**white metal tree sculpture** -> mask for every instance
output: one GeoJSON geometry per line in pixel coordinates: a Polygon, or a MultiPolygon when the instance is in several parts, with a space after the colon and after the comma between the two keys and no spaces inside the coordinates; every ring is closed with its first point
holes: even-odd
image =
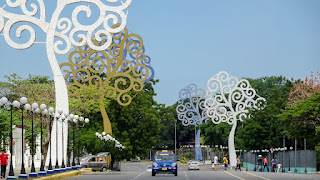
{"type": "MultiPolygon", "coordinates": [[[[205,122],[210,118],[208,118],[204,103],[205,103],[206,97],[206,93],[204,90],[200,89],[194,84],[191,84],[186,87],[180,90],[179,95],[179,99],[177,108],[176,108],[178,119],[182,121],[183,126],[193,125],[195,126],[202,124],[203,120],[205,122]]],[[[200,140],[198,139],[197,140],[196,131],[196,126],[195,129],[195,149],[196,155],[198,159],[198,155],[201,155],[201,149],[196,147],[196,142],[200,140]]],[[[198,138],[200,138],[200,129],[199,132],[199,136],[198,138]]]]}
{"type": "Polygon", "coordinates": [[[248,80],[244,79],[238,79],[230,75],[226,72],[222,71],[208,80],[207,85],[207,98],[205,101],[205,107],[207,110],[207,114],[214,124],[218,124],[222,122],[225,122],[233,126],[232,127],[228,140],[229,158],[231,167],[236,166],[236,154],[234,144],[234,138],[235,132],[237,125],[237,120],[243,121],[248,115],[248,108],[255,108],[260,109],[264,105],[265,99],[257,95],[255,90],[251,86],[248,80]]]}
{"type": "MultiPolygon", "coordinates": [[[[86,44],[91,48],[98,51],[106,50],[112,42],[112,33],[117,33],[123,30],[126,25],[127,12],[132,0],[57,0],[57,5],[49,21],[46,21],[46,9],[43,0],[5,0],[4,6],[0,8],[0,33],[2,32],[7,43],[12,47],[16,49],[27,49],[36,43],[36,32],[34,27],[38,27],[47,35],[45,40],[47,56],[52,70],[55,84],[56,106],[56,110],[61,109],[65,112],[69,112],[68,93],[66,84],[58,63],[56,54],[61,55],[67,54],[74,47],[82,46],[86,44]],[[18,26],[15,33],[16,39],[22,39],[22,32],[27,31],[30,35],[28,41],[24,43],[19,43],[15,42],[12,33],[10,33],[13,26],[18,26]],[[71,18],[65,17],[60,17],[64,9],[73,4],[71,18]],[[97,13],[97,17],[92,18],[91,22],[82,22],[85,20],[78,18],[81,12],[86,13],[86,17],[90,18],[93,13],[97,13]],[[93,40],[101,41],[104,40],[103,46],[98,46],[93,43],[93,40]],[[93,7],[100,11],[92,10],[93,7]],[[121,24],[118,26],[112,26],[116,24],[121,24]]],[[[56,141],[52,141],[52,158],[55,159],[55,145],[56,141]]],[[[62,148],[59,148],[59,164],[61,164],[62,158],[62,148]]],[[[64,150],[67,146],[67,133],[66,131],[64,141],[64,150]]],[[[62,137],[59,137],[59,147],[62,147],[62,137]]],[[[55,135],[55,123],[51,134],[55,135]]],[[[66,157],[66,150],[63,155],[66,157]]],[[[63,129],[67,131],[67,127],[63,129]]],[[[55,136],[51,138],[55,140],[55,136]]],[[[62,129],[58,128],[59,132],[62,129]]]]}
{"type": "Polygon", "coordinates": [[[179,98],[178,105],[176,109],[178,117],[178,119],[182,121],[183,126],[194,125],[196,126],[202,124],[203,121],[207,122],[208,118],[207,113],[205,107],[206,93],[203,89],[198,89],[196,85],[195,84],[191,84],[186,87],[180,90],[179,94],[179,98]]]}

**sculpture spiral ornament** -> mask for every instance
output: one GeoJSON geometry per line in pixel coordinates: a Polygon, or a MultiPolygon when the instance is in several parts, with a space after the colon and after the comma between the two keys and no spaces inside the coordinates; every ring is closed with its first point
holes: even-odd
{"type": "Polygon", "coordinates": [[[196,85],[195,84],[191,84],[186,87],[180,90],[179,94],[179,98],[178,105],[176,109],[179,121],[180,120],[181,120],[183,125],[185,126],[192,125],[196,125],[194,126],[200,125],[204,121],[206,122],[208,118],[207,113],[207,111],[205,107],[206,92],[202,89],[198,89],[196,85]]]}
{"type": "MultiPolygon", "coordinates": [[[[113,41],[111,34],[121,32],[126,25],[127,12],[132,0],[57,0],[57,5],[49,21],[46,21],[46,8],[43,0],[2,0],[0,3],[0,33],[2,33],[6,42],[12,47],[16,49],[27,49],[35,44],[37,35],[34,26],[39,27],[46,36],[45,40],[47,55],[53,74],[55,84],[56,106],[56,110],[61,109],[65,112],[69,112],[68,94],[67,87],[57,60],[56,54],[61,55],[67,54],[74,46],[79,47],[86,44],[92,49],[99,51],[107,50],[113,41]],[[89,25],[83,24],[83,20],[79,22],[79,14],[83,11],[89,19],[93,13],[98,13],[96,18],[91,18],[90,20],[94,22],[89,25]],[[71,18],[65,17],[60,17],[64,9],[71,4],[77,6],[72,10],[72,14],[71,18]],[[28,32],[29,36],[27,42],[16,42],[15,39],[19,39],[23,40],[22,36],[24,31],[28,32]],[[17,27],[15,37],[11,37],[11,31],[13,26],[17,27]],[[94,41],[101,41],[105,41],[103,45],[94,44],[94,41]],[[20,14],[12,12],[13,8],[20,9],[20,14]],[[92,8],[94,5],[100,11],[93,11],[92,8]],[[113,25],[120,24],[117,26],[113,25]]],[[[52,158],[56,158],[55,149],[55,139],[56,123],[54,121],[52,130],[53,140],[50,144],[52,144],[52,158]]],[[[64,143],[64,148],[67,148],[67,128],[64,128],[65,132],[64,143]]],[[[61,133],[59,133],[58,147],[62,146],[62,140],[61,133]]],[[[59,148],[59,164],[61,164],[62,158],[62,150],[59,148]]],[[[57,126],[63,126],[59,122],[57,126]]],[[[63,155],[66,159],[66,151],[63,155]]],[[[60,130],[63,128],[57,128],[60,130]]]]}
{"type": "MultiPolygon", "coordinates": [[[[60,64],[60,67],[65,71],[65,77],[69,87],[81,87],[90,85],[93,86],[97,86],[103,96],[99,98],[100,100],[100,109],[104,119],[104,131],[111,134],[112,132],[111,125],[105,109],[103,101],[104,97],[111,97],[116,96],[119,104],[123,106],[128,106],[131,102],[133,97],[128,93],[132,91],[139,92],[144,88],[144,83],[150,80],[154,75],[153,70],[150,64],[150,58],[145,55],[143,41],[139,35],[129,32],[126,27],[124,30],[118,33],[112,34],[113,43],[110,46],[106,51],[100,51],[92,49],[87,45],[78,48],[69,55],[68,62],[60,64]]],[[[100,42],[94,41],[95,46],[104,46],[105,41],[100,42]]]]}
{"type": "Polygon", "coordinates": [[[263,108],[266,100],[258,95],[257,95],[255,90],[251,86],[248,80],[244,79],[238,79],[230,75],[226,72],[222,71],[208,80],[207,85],[207,97],[205,101],[205,107],[207,110],[207,114],[214,124],[218,124],[224,122],[233,125],[230,133],[228,142],[229,146],[229,153],[230,163],[232,167],[236,165],[236,156],[234,144],[234,138],[235,130],[237,126],[237,120],[243,121],[247,116],[248,112],[248,108],[254,108],[259,109],[263,108]]]}

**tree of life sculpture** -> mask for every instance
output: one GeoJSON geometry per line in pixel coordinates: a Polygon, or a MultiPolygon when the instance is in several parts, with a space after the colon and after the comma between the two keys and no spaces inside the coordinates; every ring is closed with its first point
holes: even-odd
{"type": "MultiPolygon", "coordinates": [[[[67,54],[72,48],[82,46],[86,44],[92,49],[100,51],[105,50],[109,47],[112,42],[112,33],[121,32],[126,25],[127,12],[132,0],[57,0],[57,5],[49,21],[46,20],[46,8],[43,0],[33,0],[38,3],[30,3],[30,0],[5,0],[5,4],[0,9],[0,33],[2,32],[7,43],[12,47],[16,49],[27,49],[36,43],[36,34],[34,26],[39,27],[46,36],[45,42],[47,55],[53,74],[55,84],[56,106],[56,110],[61,109],[65,112],[69,112],[68,94],[67,87],[58,63],[56,54],[61,55],[67,54]],[[16,30],[16,39],[22,38],[22,32],[27,31],[30,35],[28,41],[24,43],[16,43],[10,34],[11,28],[15,25],[19,26],[16,30]],[[80,11],[86,13],[87,18],[91,17],[92,13],[97,13],[99,17],[91,19],[91,24],[83,23],[83,19],[78,20],[80,11]],[[73,3],[76,7],[73,9],[71,19],[66,17],[60,17],[64,9],[73,3]],[[94,45],[93,38],[98,41],[105,41],[104,45],[94,45]],[[92,11],[91,7],[96,7],[100,11],[92,11]],[[20,9],[20,15],[11,11],[19,12],[13,9],[20,9]],[[112,25],[120,23],[119,27],[112,25]],[[103,34],[104,39],[100,36],[103,34]]],[[[52,147],[52,158],[55,158],[55,153],[56,143],[55,138],[56,124],[55,122],[52,131],[53,136],[52,147]]],[[[67,146],[67,129],[65,126],[64,148],[65,150],[67,146]]],[[[62,133],[59,133],[58,146],[62,147],[62,133]]],[[[61,164],[62,158],[62,148],[59,148],[59,164],[61,164]]],[[[57,126],[63,126],[59,122],[57,126]]],[[[64,155],[66,158],[66,151],[64,151],[64,155]]],[[[58,128],[59,132],[63,128],[58,128]]]]}
{"type": "MultiPolygon", "coordinates": [[[[112,34],[113,42],[107,51],[97,51],[87,46],[79,47],[69,55],[69,61],[60,65],[61,68],[67,68],[63,71],[66,73],[65,78],[67,81],[69,87],[76,87],[80,88],[89,85],[97,87],[98,91],[102,92],[99,101],[100,109],[104,122],[104,132],[112,134],[112,127],[105,108],[104,97],[108,97],[117,96],[117,102],[121,105],[126,106],[130,104],[134,96],[130,96],[129,90],[130,91],[140,92],[143,88],[145,82],[153,78],[153,70],[150,65],[150,58],[144,54],[144,47],[142,39],[139,35],[129,32],[126,27],[122,32],[112,34]]],[[[94,43],[103,45],[105,42],[94,41],[94,43]]],[[[71,93],[77,93],[76,91],[71,93]]]]}
{"type": "MultiPolygon", "coordinates": [[[[206,97],[206,93],[204,90],[200,89],[194,84],[191,84],[186,87],[180,90],[179,95],[179,99],[177,108],[176,108],[178,119],[182,121],[183,126],[194,125],[196,126],[202,124],[203,120],[205,122],[209,119],[204,105],[206,97]]],[[[196,144],[196,143],[195,144],[195,148],[196,154],[201,154],[201,153],[197,151],[196,144]]],[[[196,134],[197,134],[195,131],[195,142],[196,142],[196,134]]],[[[200,133],[200,129],[199,131],[198,133],[200,133]]]]}
{"type": "Polygon", "coordinates": [[[233,125],[228,139],[228,146],[230,163],[231,167],[236,166],[236,154],[234,144],[234,138],[235,132],[237,125],[237,120],[243,121],[247,116],[249,108],[255,108],[259,109],[263,107],[265,99],[257,95],[255,90],[251,86],[248,80],[244,79],[238,79],[230,75],[226,72],[222,71],[208,80],[207,85],[207,97],[205,101],[205,107],[207,110],[207,114],[214,124],[218,124],[224,122],[233,125]]]}

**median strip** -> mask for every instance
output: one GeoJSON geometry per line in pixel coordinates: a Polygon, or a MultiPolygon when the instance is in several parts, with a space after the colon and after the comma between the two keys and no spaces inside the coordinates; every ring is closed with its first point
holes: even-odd
{"type": "Polygon", "coordinates": [[[42,177],[37,178],[33,178],[31,179],[40,180],[48,180],[61,179],[75,176],[83,174],[90,173],[92,172],[92,169],[90,168],[84,168],[86,169],[74,170],[67,172],[57,174],[49,175],[42,177]]]}

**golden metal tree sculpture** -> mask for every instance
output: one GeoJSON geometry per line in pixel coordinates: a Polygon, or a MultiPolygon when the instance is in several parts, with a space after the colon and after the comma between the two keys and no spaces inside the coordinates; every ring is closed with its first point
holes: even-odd
{"type": "MultiPolygon", "coordinates": [[[[113,42],[106,51],[98,51],[91,48],[87,45],[78,48],[69,54],[68,62],[60,64],[60,68],[68,68],[64,70],[66,80],[68,84],[68,87],[75,87],[80,88],[86,86],[94,86],[100,93],[98,101],[104,124],[104,131],[107,133],[112,134],[112,127],[105,108],[104,102],[104,98],[115,96],[119,104],[123,106],[129,105],[136,94],[130,93],[129,92],[133,91],[137,93],[143,89],[144,83],[153,78],[154,71],[150,65],[150,58],[143,53],[145,51],[142,38],[139,35],[129,32],[126,27],[122,32],[112,34],[113,38],[113,42]]],[[[105,42],[94,41],[95,45],[103,45],[105,42]]]]}

